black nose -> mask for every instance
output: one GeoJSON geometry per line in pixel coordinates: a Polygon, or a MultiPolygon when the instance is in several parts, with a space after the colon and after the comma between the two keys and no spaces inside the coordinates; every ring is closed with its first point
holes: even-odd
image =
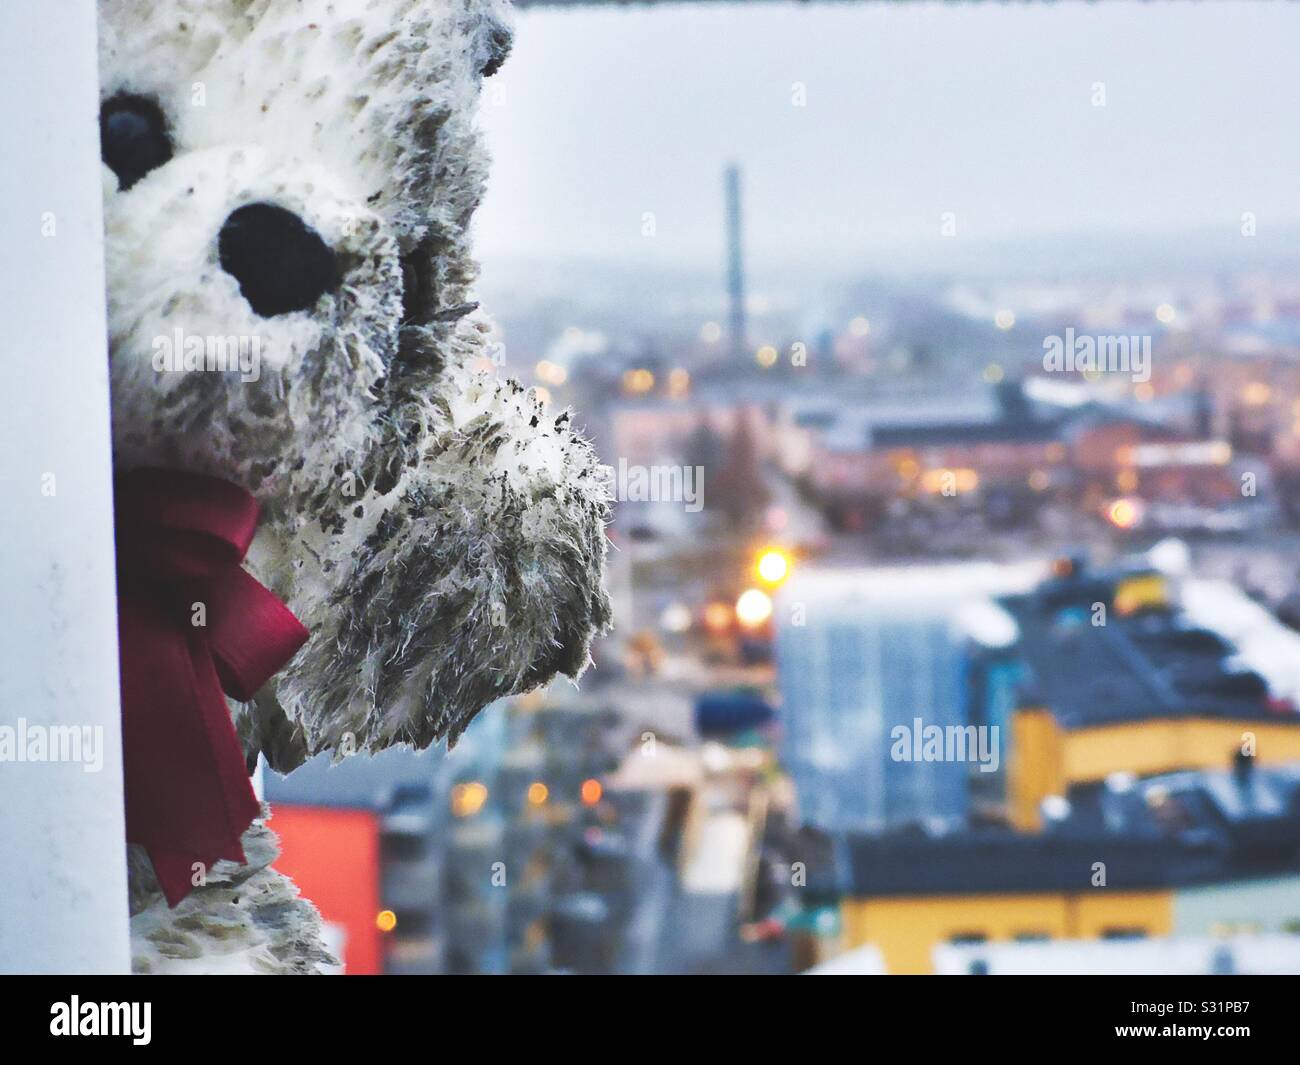
{"type": "Polygon", "coordinates": [[[218,249],[221,266],[239,282],[241,292],[258,315],[265,317],[309,309],[314,306],[321,295],[336,288],[339,280],[336,259],[328,245],[294,213],[272,204],[254,203],[237,209],[228,216],[219,234],[218,249]]]}

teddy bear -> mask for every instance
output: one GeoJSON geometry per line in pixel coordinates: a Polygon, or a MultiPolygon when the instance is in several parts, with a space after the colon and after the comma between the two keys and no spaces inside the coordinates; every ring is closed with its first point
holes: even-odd
{"type": "MultiPolygon", "coordinates": [[[[610,503],[607,476],[566,412],[547,409],[535,393],[494,372],[501,351],[474,299],[469,222],[484,189],[487,160],[473,117],[481,82],[499,68],[511,44],[509,10],[497,0],[100,0],[100,74],[114,476],[159,469],[229,486],[256,502],[256,526],[239,569],[282,603],[301,625],[300,647],[258,689],[226,697],[244,760],[284,774],[321,751],[337,757],[455,740],[483,706],[583,671],[593,636],[608,627],[611,606],[602,584],[610,503]]],[[[242,834],[242,852],[202,868],[174,906],[160,892],[157,858],[133,843],[129,851],[134,969],[140,972],[313,972],[328,964],[316,911],[273,866],[277,847],[263,804],[242,834]]],[[[119,526],[119,554],[132,548],[119,526]]]]}

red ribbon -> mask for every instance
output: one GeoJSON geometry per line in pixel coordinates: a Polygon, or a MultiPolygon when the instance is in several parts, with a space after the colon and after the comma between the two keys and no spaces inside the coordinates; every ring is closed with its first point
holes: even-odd
{"type": "Polygon", "coordinates": [[[168,904],[173,907],[192,890],[195,862],[207,870],[218,859],[246,860],[239,838],[260,811],[223,693],[246,701],[301,648],[309,633],[281,601],[240,566],[256,530],[259,504],[239,486],[213,477],[148,468],[120,476],[115,483],[120,649],[127,839],[146,847],[168,904]]]}

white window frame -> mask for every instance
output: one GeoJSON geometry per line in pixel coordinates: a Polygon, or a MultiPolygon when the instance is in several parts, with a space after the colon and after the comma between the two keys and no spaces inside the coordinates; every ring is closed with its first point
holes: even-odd
{"type": "Polygon", "coordinates": [[[0,970],[23,973],[109,973],[129,971],[130,959],[124,836],[106,325],[95,3],[91,0],[13,0],[4,7],[5,30],[0,36],[0,83],[6,114],[0,126],[0,629],[0,726],[91,728],[103,736],[103,766],[89,773],[81,763],[0,761],[0,970]]]}

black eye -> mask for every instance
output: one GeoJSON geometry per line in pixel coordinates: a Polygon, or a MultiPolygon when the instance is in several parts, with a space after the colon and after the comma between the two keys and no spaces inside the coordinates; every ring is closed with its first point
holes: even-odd
{"type": "Polygon", "coordinates": [[[147,173],[172,158],[172,147],[163,114],[156,102],[142,96],[121,94],[105,102],[101,109],[100,124],[102,159],[118,177],[122,189],[128,189],[147,173]]]}
{"type": "Polygon", "coordinates": [[[256,313],[263,317],[311,309],[322,294],[337,287],[339,279],[335,255],[321,237],[295,214],[281,207],[264,203],[255,203],[237,209],[228,216],[218,236],[218,250],[221,267],[239,282],[241,292],[256,313]]]}

